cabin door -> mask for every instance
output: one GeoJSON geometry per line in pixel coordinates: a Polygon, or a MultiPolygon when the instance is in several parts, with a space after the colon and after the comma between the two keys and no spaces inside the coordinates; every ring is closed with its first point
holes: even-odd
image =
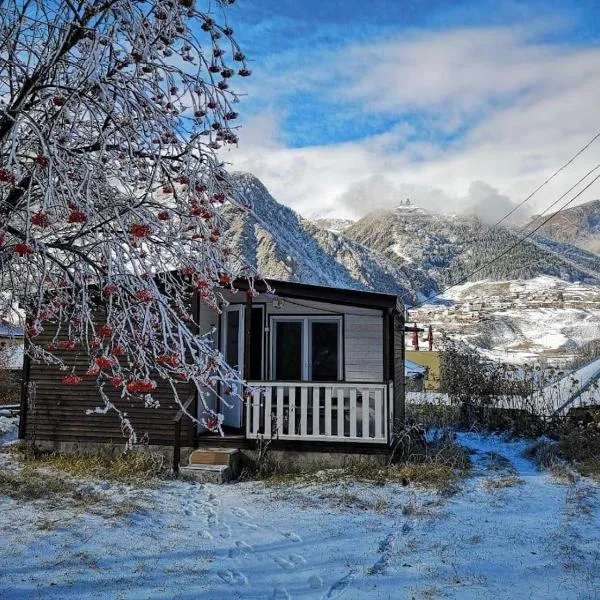
{"type": "MultiPolygon", "coordinates": [[[[232,367],[237,370],[241,377],[244,378],[244,305],[232,305],[225,308],[222,314],[221,327],[221,350],[227,363],[232,367]]],[[[220,411],[224,417],[223,425],[229,429],[242,429],[243,423],[243,402],[241,398],[242,391],[239,385],[229,390],[223,388],[222,393],[225,402],[221,402],[220,411]]]]}

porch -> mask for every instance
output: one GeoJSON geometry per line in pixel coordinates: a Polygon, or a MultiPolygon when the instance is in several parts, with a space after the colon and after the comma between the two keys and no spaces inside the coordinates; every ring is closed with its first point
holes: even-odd
{"type": "Polygon", "coordinates": [[[248,440],[261,438],[279,440],[339,443],[349,442],[372,444],[386,444],[389,438],[389,425],[392,420],[393,394],[393,384],[362,382],[307,382],[249,381],[250,390],[245,401],[245,436],[248,440]]]}

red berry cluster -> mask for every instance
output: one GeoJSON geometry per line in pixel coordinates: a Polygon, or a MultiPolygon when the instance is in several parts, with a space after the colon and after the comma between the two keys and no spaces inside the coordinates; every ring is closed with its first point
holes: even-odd
{"type": "Polygon", "coordinates": [[[150,226],[146,224],[135,223],[130,225],[130,232],[132,236],[139,238],[146,238],[151,234],[151,230],[150,226]]]}
{"type": "Polygon", "coordinates": [[[62,383],[68,385],[77,385],[82,382],[82,378],[73,373],[66,375],[62,378],[62,383]]]}
{"type": "Polygon", "coordinates": [[[135,293],[136,298],[141,301],[144,302],[150,302],[153,300],[153,296],[151,291],[147,290],[140,290],[135,293]]]}
{"type": "Polygon", "coordinates": [[[107,337],[112,335],[114,331],[113,327],[109,325],[102,325],[98,330],[98,334],[103,337],[107,337]]]}
{"type": "Polygon", "coordinates": [[[68,219],[68,223],[76,223],[81,224],[86,223],[88,220],[87,214],[82,211],[78,210],[73,210],[69,215],[68,219]]]}
{"type": "Polygon", "coordinates": [[[155,381],[147,379],[141,379],[139,380],[135,380],[127,384],[126,388],[128,392],[133,393],[149,393],[156,389],[157,385],[155,381]]]}
{"type": "Polygon", "coordinates": [[[103,357],[100,357],[96,358],[96,365],[101,369],[108,369],[112,368],[113,364],[113,360],[107,357],[101,356],[103,357]]]}
{"type": "Polygon", "coordinates": [[[168,366],[175,368],[179,366],[180,362],[180,356],[175,353],[171,353],[167,354],[163,354],[159,355],[156,359],[158,363],[163,365],[168,366]]]}

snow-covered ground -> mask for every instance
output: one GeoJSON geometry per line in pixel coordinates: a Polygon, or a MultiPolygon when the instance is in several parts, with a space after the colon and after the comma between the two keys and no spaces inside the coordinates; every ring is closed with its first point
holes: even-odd
{"type": "Polygon", "coordinates": [[[600,338],[600,295],[598,286],[579,282],[574,283],[548,276],[541,276],[530,280],[470,282],[450,289],[435,301],[410,312],[410,322],[415,321],[426,328],[431,323],[439,341],[441,331],[469,342],[488,358],[499,361],[520,364],[544,359],[552,363],[570,358],[576,348],[585,342],[600,338]]]}
{"type": "Polygon", "coordinates": [[[271,487],[255,482],[219,486],[169,482],[143,492],[122,485],[101,483],[81,487],[117,500],[133,497],[144,507],[131,514],[90,512],[0,498],[0,598],[153,598],[210,599],[363,598],[386,599],[413,598],[597,598],[600,587],[600,502],[597,485],[582,478],[568,485],[538,471],[521,454],[527,442],[507,442],[497,437],[461,434],[458,441],[472,450],[474,470],[454,491],[440,492],[396,485],[377,486],[329,482],[271,487]]]}

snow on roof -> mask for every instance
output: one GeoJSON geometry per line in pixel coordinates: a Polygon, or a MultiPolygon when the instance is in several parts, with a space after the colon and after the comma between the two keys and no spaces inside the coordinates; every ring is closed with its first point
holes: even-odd
{"type": "Polygon", "coordinates": [[[405,360],[405,376],[409,377],[413,377],[424,376],[427,369],[423,366],[409,360],[405,360]]]}
{"type": "Polygon", "coordinates": [[[567,375],[558,381],[544,388],[541,393],[541,400],[545,403],[550,405],[554,412],[561,412],[568,409],[573,406],[584,406],[592,404],[598,404],[600,401],[599,393],[595,388],[600,379],[600,358],[567,375]]]}
{"type": "Polygon", "coordinates": [[[5,323],[0,323],[0,337],[23,337],[24,333],[23,329],[17,326],[5,323]]]}

